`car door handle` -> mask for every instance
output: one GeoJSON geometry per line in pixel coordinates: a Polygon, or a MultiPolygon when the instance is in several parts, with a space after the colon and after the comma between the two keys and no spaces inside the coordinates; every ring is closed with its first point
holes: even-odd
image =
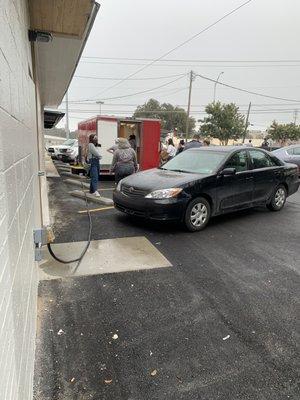
{"type": "Polygon", "coordinates": [[[249,177],[246,177],[247,182],[248,181],[253,180],[253,176],[249,177]]]}

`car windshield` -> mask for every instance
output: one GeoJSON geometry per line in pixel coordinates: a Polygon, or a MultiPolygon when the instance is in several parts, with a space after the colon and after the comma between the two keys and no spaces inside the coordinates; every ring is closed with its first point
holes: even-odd
{"type": "Polygon", "coordinates": [[[76,140],[74,139],[69,139],[67,140],[62,144],[68,146],[73,146],[76,140]]]}
{"type": "Polygon", "coordinates": [[[227,153],[209,150],[187,150],[189,151],[184,151],[172,159],[162,166],[162,169],[170,170],[174,171],[194,173],[207,174],[215,172],[220,164],[225,158],[227,155],[227,153]]]}

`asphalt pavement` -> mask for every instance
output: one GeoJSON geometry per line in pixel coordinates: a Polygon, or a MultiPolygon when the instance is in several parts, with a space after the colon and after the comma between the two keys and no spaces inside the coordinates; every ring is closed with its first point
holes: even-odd
{"type": "MultiPolygon", "coordinates": [[[[285,209],[277,213],[260,208],[214,218],[203,232],[189,234],[176,224],[153,223],[132,219],[110,208],[92,212],[94,240],[138,236],[145,236],[174,266],[167,268],[41,281],[39,289],[39,317],[35,382],[35,400],[89,399],[98,400],[180,400],[276,400],[300,398],[299,377],[299,294],[300,256],[299,252],[300,230],[300,192],[288,199],[285,209]]],[[[59,178],[50,178],[50,199],[57,242],[85,241],[87,236],[88,224],[84,201],[69,197],[70,188],[59,178]]],[[[103,195],[111,196],[113,183],[109,181],[102,183],[103,195]]]]}

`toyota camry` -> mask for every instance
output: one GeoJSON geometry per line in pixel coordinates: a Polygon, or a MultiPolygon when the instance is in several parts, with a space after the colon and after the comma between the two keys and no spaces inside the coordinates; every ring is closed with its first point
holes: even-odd
{"type": "Polygon", "coordinates": [[[140,172],[125,178],[119,182],[113,196],[115,208],[130,215],[156,220],[178,220],[184,223],[189,231],[198,231],[204,228],[212,217],[222,214],[252,207],[264,205],[274,212],[283,209],[287,197],[298,191],[299,182],[297,166],[280,161],[275,155],[264,150],[244,147],[215,146],[190,149],[181,153],[159,168],[140,172]]]}

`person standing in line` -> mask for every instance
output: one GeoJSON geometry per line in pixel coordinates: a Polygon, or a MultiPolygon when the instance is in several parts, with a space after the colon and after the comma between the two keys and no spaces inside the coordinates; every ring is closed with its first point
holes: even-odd
{"type": "Polygon", "coordinates": [[[135,152],[137,149],[136,136],[133,134],[132,133],[129,137],[128,142],[129,140],[130,145],[134,150],[135,152]]]}
{"type": "Polygon", "coordinates": [[[200,135],[198,134],[194,134],[193,139],[189,142],[185,144],[185,146],[184,150],[188,150],[186,149],[201,147],[202,145],[201,141],[200,140],[200,135]]]}
{"type": "Polygon", "coordinates": [[[98,144],[98,140],[96,135],[92,133],[89,137],[88,153],[87,160],[90,165],[90,180],[91,178],[90,187],[90,193],[98,197],[100,197],[100,195],[98,191],[98,185],[100,170],[100,166],[99,164],[101,157],[100,153],[97,148],[98,144]]]}
{"type": "Polygon", "coordinates": [[[262,141],[261,148],[262,148],[266,150],[269,150],[269,144],[267,138],[264,138],[263,143],[262,141]]]}
{"type": "Polygon", "coordinates": [[[114,153],[117,149],[118,147],[119,139],[118,137],[115,141],[115,144],[109,148],[108,147],[107,152],[112,153],[110,154],[114,154],[114,153]]]}
{"type": "Polygon", "coordinates": [[[111,168],[111,172],[115,172],[115,180],[116,184],[122,179],[138,171],[137,158],[136,153],[132,147],[127,139],[123,138],[119,138],[118,149],[114,153],[111,168]]]}
{"type": "Polygon", "coordinates": [[[249,147],[253,147],[252,141],[253,140],[249,139],[248,144],[249,147]]]}
{"type": "Polygon", "coordinates": [[[179,142],[177,149],[177,154],[179,154],[183,151],[185,146],[185,142],[184,139],[181,139],[179,142]]]}
{"type": "Polygon", "coordinates": [[[167,144],[168,142],[167,151],[166,149],[168,156],[168,161],[173,158],[176,154],[176,149],[174,145],[173,139],[171,138],[169,138],[167,144]]]}

